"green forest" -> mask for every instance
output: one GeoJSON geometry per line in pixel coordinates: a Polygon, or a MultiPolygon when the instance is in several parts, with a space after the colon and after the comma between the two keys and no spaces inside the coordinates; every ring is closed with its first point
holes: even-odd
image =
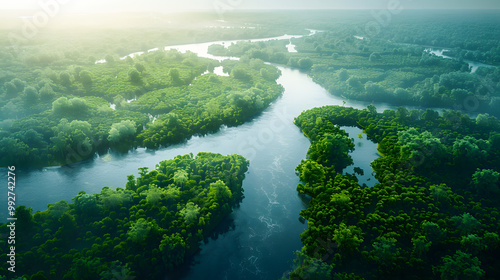
{"type": "Polygon", "coordinates": [[[310,199],[309,206],[299,214],[307,221],[308,229],[300,236],[305,246],[296,253],[295,270],[289,274],[289,279],[492,279],[499,275],[499,224],[500,172],[500,120],[481,114],[475,119],[456,111],[444,111],[442,115],[432,110],[408,110],[403,107],[378,113],[374,105],[362,110],[337,106],[326,106],[305,111],[294,121],[311,141],[307,156],[296,169],[302,183],[297,186],[297,191],[310,199]],[[383,156],[371,163],[378,183],[372,188],[359,186],[355,176],[342,174],[342,169],[353,163],[349,154],[354,148],[352,141],[338,126],[357,126],[379,145],[378,150],[383,156]]]}
{"type": "Polygon", "coordinates": [[[495,16],[487,13],[479,23],[475,14],[469,15],[449,13],[421,22],[422,13],[407,14],[404,20],[395,18],[395,22],[372,37],[364,37],[365,33],[359,31],[364,21],[356,16],[327,21],[321,16],[314,24],[319,31],[314,35],[286,40],[250,43],[240,42],[225,48],[220,45],[213,45],[209,50],[212,54],[256,58],[299,69],[306,72],[319,84],[333,94],[348,99],[404,105],[418,105],[426,107],[440,107],[471,112],[486,112],[492,115],[500,116],[497,108],[500,103],[500,67],[480,67],[473,73],[465,60],[469,59],[489,65],[500,65],[500,49],[498,45],[498,31],[500,24],[495,16]],[[444,53],[456,59],[444,59],[426,51],[429,47],[445,48],[449,51],[444,53]],[[289,53],[285,46],[290,43],[294,44],[297,51],[289,53]]]}
{"type": "MultiPolygon", "coordinates": [[[[282,87],[275,82],[280,75],[279,70],[256,59],[222,62],[198,57],[195,53],[181,53],[176,50],[158,50],[135,56],[123,56],[134,50],[146,50],[153,43],[188,43],[193,41],[184,35],[165,41],[155,41],[139,46],[129,45],[127,37],[139,36],[139,34],[126,34],[120,31],[112,35],[105,31],[97,35],[110,36],[103,47],[117,42],[112,51],[104,52],[89,46],[95,46],[95,41],[88,42],[73,35],[55,31],[38,40],[42,41],[25,49],[3,48],[0,52],[1,61],[0,82],[0,166],[15,165],[36,167],[67,164],[93,157],[95,153],[106,153],[110,148],[123,152],[136,147],[145,147],[153,149],[185,141],[194,135],[203,135],[217,131],[221,125],[232,126],[242,124],[261,112],[283,92],[282,87]],[[215,67],[221,66],[228,76],[220,76],[213,73],[215,67]],[[72,44],[83,44],[84,50],[72,48],[72,44]],[[49,49],[53,45],[58,45],[60,49],[49,49]]],[[[235,35],[229,30],[227,36],[267,36],[256,30],[248,31],[244,30],[235,35]]],[[[145,37],[153,37],[161,31],[153,29],[145,37]]],[[[162,34],[168,38],[177,35],[178,30],[169,35],[162,34]]]]}
{"type": "MultiPolygon", "coordinates": [[[[246,159],[238,155],[223,156],[219,154],[199,153],[196,157],[191,154],[180,156],[158,163],[154,170],[149,171],[147,167],[139,168],[139,176],[129,175],[126,186],[116,188],[104,187],[100,193],[88,194],[82,191],[69,202],[64,201],[48,204],[48,210],[32,213],[31,207],[21,206],[16,208],[17,228],[17,262],[16,273],[23,276],[18,279],[115,279],[117,274],[126,279],[133,277],[140,279],[159,279],[168,270],[172,270],[198,251],[200,243],[210,236],[213,230],[222,219],[232,212],[233,207],[239,204],[243,198],[242,182],[249,163],[246,159]]],[[[7,241],[2,239],[0,248],[2,262],[7,263],[7,241]]],[[[1,234],[8,234],[7,224],[1,224],[0,229],[1,234]]],[[[2,275],[9,273],[3,265],[0,269],[2,275]]]]}
{"type": "Polygon", "coordinates": [[[219,279],[237,279],[326,280],[396,279],[495,280],[500,274],[500,38],[499,10],[403,10],[400,14],[390,10],[238,10],[243,1],[216,0],[212,3],[217,12],[170,12],[63,13],[54,17],[30,39],[23,35],[22,24],[37,17],[0,9],[0,169],[7,182],[17,175],[18,189],[11,189],[3,205],[15,205],[16,274],[8,272],[10,223],[0,223],[0,280],[87,279],[163,279],[188,280],[220,270],[219,279]],[[357,136],[375,142],[377,158],[364,171],[351,154],[358,149],[352,136],[340,127],[356,127],[363,131],[357,136]],[[92,185],[117,170],[139,173],[112,179],[124,183],[92,185]],[[372,187],[360,183],[356,176],[367,173],[378,182],[372,187]],[[62,186],[73,197],[64,201],[54,190],[62,186]],[[43,200],[43,210],[23,202],[22,192],[33,204],[43,200]],[[284,253],[293,231],[298,245],[284,253]],[[176,45],[195,44],[193,51],[178,51],[176,45]],[[235,220],[229,229],[219,230],[230,218],[235,220]],[[52,175],[56,184],[42,181],[52,175]],[[94,177],[97,167],[106,174],[94,177]],[[139,167],[157,163],[155,168],[139,167]],[[354,166],[353,175],[345,169],[354,166]]]}

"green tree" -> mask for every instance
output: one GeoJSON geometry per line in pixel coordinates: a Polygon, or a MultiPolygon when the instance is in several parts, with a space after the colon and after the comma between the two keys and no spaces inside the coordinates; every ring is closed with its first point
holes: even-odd
{"type": "Polygon", "coordinates": [[[301,58],[300,60],[299,58],[298,64],[299,68],[303,70],[309,70],[313,65],[313,61],[309,58],[301,58]]]}
{"type": "Polygon", "coordinates": [[[46,83],[40,90],[39,92],[40,100],[46,102],[50,101],[55,97],[55,93],[50,84],[48,83],[46,83]]]}
{"type": "Polygon", "coordinates": [[[128,74],[129,78],[132,83],[136,83],[137,84],[142,82],[142,78],[140,72],[135,69],[130,69],[128,72],[128,74]]]}
{"type": "Polygon", "coordinates": [[[144,219],[142,218],[141,218],[131,225],[129,230],[127,233],[128,237],[134,242],[139,243],[145,241],[148,235],[152,228],[152,224],[144,219]]]}
{"type": "Polygon", "coordinates": [[[387,238],[383,237],[378,241],[374,242],[373,245],[374,250],[372,251],[375,258],[379,263],[386,265],[390,265],[395,258],[400,255],[400,250],[397,246],[397,240],[394,238],[387,238]]]}
{"type": "Polygon", "coordinates": [[[182,186],[187,182],[188,178],[188,174],[185,170],[181,169],[174,173],[174,178],[173,176],[174,182],[177,186],[183,187],[182,186]]]}
{"type": "Polygon", "coordinates": [[[406,130],[398,132],[398,143],[400,147],[400,153],[403,159],[409,160],[414,167],[424,167],[428,169],[434,168],[442,164],[442,160],[446,158],[446,148],[441,142],[439,138],[434,137],[431,133],[427,131],[420,132],[412,127],[406,130]]]}
{"type": "Polygon", "coordinates": [[[341,134],[335,134],[325,133],[321,139],[321,140],[313,142],[308,151],[308,155],[312,160],[316,161],[325,166],[334,166],[336,171],[340,171],[354,162],[349,154],[354,150],[354,146],[353,139],[341,134]]]}
{"type": "Polygon", "coordinates": [[[342,222],[333,232],[332,241],[336,244],[338,249],[340,253],[345,254],[349,254],[358,251],[361,244],[364,240],[362,236],[363,236],[362,230],[355,226],[348,226],[342,222]]]}
{"type": "Polygon", "coordinates": [[[499,189],[500,173],[495,171],[491,169],[477,169],[474,173],[472,177],[472,185],[476,191],[481,194],[498,193],[499,189]]]}
{"type": "Polygon", "coordinates": [[[462,236],[461,243],[460,241],[461,246],[465,249],[465,251],[469,253],[476,254],[485,249],[486,249],[486,245],[483,241],[481,237],[480,237],[475,234],[470,234],[466,236],[462,236]]]}
{"type": "Polygon", "coordinates": [[[113,190],[108,187],[104,187],[101,191],[100,195],[98,196],[99,198],[100,203],[104,206],[109,209],[115,209],[119,208],[124,204],[128,203],[131,199],[131,194],[129,191],[117,188],[116,190],[113,190]]]}
{"type": "Polygon", "coordinates": [[[128,120],[124,120],[119,123],[114,123],[111,127],[108,136],[108,141],[115,143],[122,142],[120,141],[125,141],[128,139],[132,139],[136,132],[136,124],[134,121],[128,120]]]}
{"type": "Polygon", "coordinates": [[[444,264],[437,268],[437,271],[441,274],[441,279],[446,280],[464,279],[465,280],[478,280],[482,278],[485,272],[480,268],[481,263],[477,257],[472,257],[472,255],[463,252],[459,250],[452,256],[446,256],[442,258],[444,264]]]}
{"type": "Polygon", "coordinates": [[[142,63],[138,62],[134,64],[134,66],[136,70],[140,72],[142,74],[145,69],[144,65],[142,63]]]}
{"type": "Polygon", "coordinates": [[[453,216],[450,220],[455,223],[455,224],[460,231],[464,234],[469,234],[473,232],[481,227],[481,223],[474,217],[468,213],[465,213],[459,216],[453,216]]]}
{"type": "Polygon", "coordinates": [[[161,201],[163,196],[165,192],[162,188],[157,187],[156,185],[152,184],[149,188],[145,193],[147,202],[154,205],[161,201]]]}
{"type": "Polygon", "coordinates": [[[446,234],[446,230],[441,229],[439,225],[435,223],[426,221],[425,220],[422,224],[422,228],[425,234],[425,237],[430,241],[435,243],[440,241],[445,238],[446,234]]]}
{"type": "Polygon", "coordinates": [[[224,203],[230,202],[232,197],[232,193],[231,191],[222,180],[218,180],[214,183],[211,183],[209,187],[209,191],[208,196],[210,196],[224,203]]]}
{"type": "Polygon", "coordinates": [[[61,85],[62,85],[66,87],[70,87],[72,85],[71,78],[70,74],[68,72],[64,71],[63,71],[59,74],[59,78],[61,85]]]}
{"type": "Polygon", "coordinates": [[[183,237],[179,233],[175,233],[170,235],[164,235],[159,247],[162,254],[162,259],[164,264],[167,268],[171,268],[178,265],[183,264],[184,260],[187,249],[187,245],[183,237]]]}
{"type": "Polygon", "coordinates": [[[427,240],[428,239],[424,236],[419,236],[415,238],[412,238],[413,249],[413,253],[416,257],[421,258],[428,252],[432,244],[432,242],[427,240]]]}
{"type": "Polygon", "coordinates": [[[96,197],[93,195],[86,194],[83,190],[78,195],[73,198],[72,199],[75,211],[79,215],[92,217],[92,216],[97,214],[99,210],[99,209],[96,197]]]}
{"type": "Polygon", "coordinates": [[[200,212],[200,207],[192,202],[188,202],[184,208],[179,212],[184,218],[187,223],[193,223],[194,221],[198,219],[198,216],[200,212]]]}
{"type": "Polygon", "coordinates": [[[82,70],[79,75],[79,79],[82,84],[87,90],[91,88],[93,83],[93,79],[92,75],[89,71],[85,70],[82,70]]]}
{"type": "Polygon", "coordinates": [[[33,87],[29,86],[24,88],[24,102],[26,106],[32,106],[30,105],[36,104],[39,99],[38,91],[33,87]]]}
{"type": "Polygon", "coordinates": [[[349,75],[347,71],[347,70],[342,68],[338,73],[338,76],[339,80],[343,81],[347,81],[348,78],[349,80],[349,75]]]}

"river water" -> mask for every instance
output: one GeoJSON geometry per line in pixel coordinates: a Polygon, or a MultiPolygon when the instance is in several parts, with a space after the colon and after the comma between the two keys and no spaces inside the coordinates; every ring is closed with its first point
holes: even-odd
{"type": "MultiPolygon", "coordinates": [[[[456,58],[448,56],[444,54],[448,51],[447,49],[439,48],[426,48],[425,51],[432,54],[436,55],[436,56],[448,59],[456,59],[456,58]]],[[[482,63],[475,61],[468,60],[464,60],[464,62],[469,64],[470,70],[471,74],[472,73],[476,72],[479,67],[495,67],[495,66],[482,63]]]]}
{"type": "MultiPolygon", "coordinates": [[[[98,193],[104,186],[124,188],[128,174],[137,175],[137,168],[146,166],[153,170],[157,163],[186,153],[213,152],[224,154],[240,154],[250,160],[250,167],[243,184],[245,195],[242,203],[217,229],[217,233],[204,244],[200,252],[193,259],[174,274],[167,275],[165,279],[277,279],[286,271],[290,269],[294,251],[303,247],[299,236],[307,227],[299,221],[299,213],[307,204],[297,195],[296,187],[299,182],[294,169],[306,155],[310,142],[293,123],[293,119],[306,109],[327,105],[343,105],[343,99],[330,94],[304,73],[293,69],[277,66],[283,72],[278,81],[285,89],[284,94],[251,121],[237,127],[222,127],[219,132],[201,137],[193,137],[185,143],[153,151],[140,148],[125,154],[114,152],[66,166],[44,168],[40,170],[16,170],[16,205],[26,205],[36,210],[47,210],[47,204],[63,200],[69,201],[82,190],[88,193],[98,193]]],[[[362,167],[366,175],[360,177],[360,182],[371,186],[375,183],[369,163],[378,156],[375,144],[366,139],[359,129],[347,129],[351,137],[355,139],[356,149],[352,155],[356,166],[362,167]]],[[[183,51],[190,50],[203,55],[210,43],[178,47],[183,51]]],[[[345,107],[364,108],[370,103],[346,100],[345,107]]],[[[379,111],[397,108],[388,104],[374,103],[379,111]]],[[[7,169],[2,167],[0,177],[1,182],[7,182],[7,169]]],[[[7,190],[0,193],[0,201],[6,201],[7,190]]],[[[5,221],[7,211],[0,211],[0,218],[5,221]]]]}

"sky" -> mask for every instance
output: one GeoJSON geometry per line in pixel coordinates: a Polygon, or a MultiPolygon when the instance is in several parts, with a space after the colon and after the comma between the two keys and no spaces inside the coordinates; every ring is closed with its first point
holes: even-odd
{"type": "Polygon", "coordinates": [[[445,9],[449,8],[460,9],[500,9],[500,0],[309,0],[307,1],[301,0],[189,0],[77,0],[0,0],[0,10],[23,9],[38,10],[45,6],[49,7],[53,7],[55,3],[59,8],[68,12],[99,12],[122,11],[144,11],[173,12],[191,10],[215,10],[219,9],[224,10],[247,9],[386,9],[389,4],[399,3],[403,9],[445,9]]]}

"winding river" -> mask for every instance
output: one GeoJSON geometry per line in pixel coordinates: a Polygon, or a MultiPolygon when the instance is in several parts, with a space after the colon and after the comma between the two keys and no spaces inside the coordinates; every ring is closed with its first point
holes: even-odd
{"type": "MultiPolygon", "coordinates": [[[[250,167],[243,184],[246,196],[240,206],[216,228],[216,232],[203,246],[198,254],[174,274],[167,275],[164,279],[276,279],[292,267],[293,251],[301,249],[300,235],[307,227],[299,221],[299,213],[307,204],[297,195],[296,187],[299,182],[294,169],[306,155],[310,142],[293,123],[293,119],[303,111],[315,107],[327,105],[343,105],[343,99],[330,94],[304,73],[290,68],[278,66],[282,73],[278,81],[285,89],[284,94],[251,121],[237,127],[223,127],[217,133],[201,137],[193,137],[185,143],[154,151],[139,148],[126,154],[112,152],[92,159],[61,167],[48,167],[41,170],[18,170],[16,174],[16,187],[17,205],[25,204],[35,210],[46,210],[47,204],[63,200],[69,201],[82,190],[88,193],[98,193],[104,186],[115,187],[125,187],[126,175],[132,174],[137,175],[137,168],[146,166],[153,170],[159,161],[170,159],[178,155],[203,151],[225,154],[241,154],[250,160],[250,167]]],[[[360,182],[372,186],[375,182],[371,175],[370,162],[379,156],[376,152],[375,144],[366,139],[359,129],[349,127],[350,136],[356,140],[356,150],[352,155],[356,166],[361,167],[366,175],[360,177],[360,182]]],[[[214,58],[205,52],[210,43],[176,46],[181,51],[190,50],[200,55],[214,58]]],[[[345,106],[364,108],[370,103],[355,101],[346,101],[345,106]]],[[[374,103],[379,111],[397,108],[388,104],[374,103]]],[[[0,180],[7,182],[7,172],[2,169],[0,180]]],[[[0,193],[0,201],[6,201],[7,190],[0,193]]],[[[2,221],[6,218],[6,211],[0,211],[2,221]]],[[[290,39],[289,35],[279,39],[290,39]]]]}

